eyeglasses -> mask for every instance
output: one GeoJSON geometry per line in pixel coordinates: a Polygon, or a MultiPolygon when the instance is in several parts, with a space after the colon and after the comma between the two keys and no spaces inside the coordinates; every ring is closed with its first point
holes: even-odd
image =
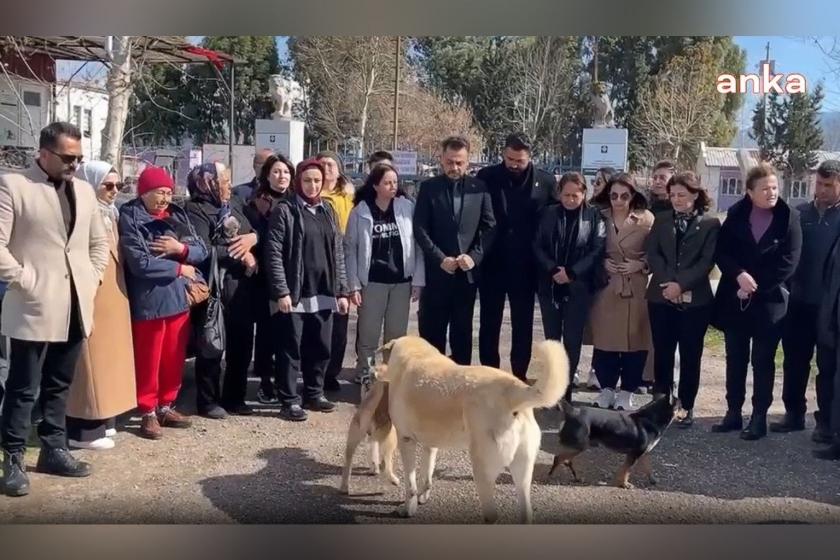
{"type": "Polygon", "coordinates": [[[78,164],[82,163],[84,156],[82,155],[62,154],[48,148],[46,149],[59,158],[65,165],[69,165],[74,163],[78,164]]]}
{"type": "Polygon", "coordinates": [[[623,193],[619,194],[619,193],[612,192],[610,195],[610,199],[612,200],[616,200],[620,199],[623,201],[627,201],[631,199],[631,195],[628,193],[623,193]]]}
{"type": "Polygon", "coordinates": [[[120,182],[105,182],[101,185],[106,188],[105,189],[109,191],[116,190],[120,190],[124,187],[124,183],[120,182]]]}

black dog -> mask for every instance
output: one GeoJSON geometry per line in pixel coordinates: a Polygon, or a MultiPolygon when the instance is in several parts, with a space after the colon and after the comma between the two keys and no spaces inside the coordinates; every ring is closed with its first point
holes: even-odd
{"type": "Polygon", "coordinates": [[[633,488],[628,480],[631,468],[638,462],[645,471],[651,484],[656,483],[648,455],[658,442],[675,417],[679,402],[673,395],[669,394],[658,398],[639,409],[631,412],[605,410],[593,407],[576,407],[562,399],[561,405],[565,418],[559,437],[562,450],[555,457],[549,476],[551,476],[561,463],[569,468],[576,482],[580,481],[572,465],[572,460],[592,445],[600,444],[615,452],[626,455],[626,460],[615,476],[615,485],[622,488],[633,488]]]}

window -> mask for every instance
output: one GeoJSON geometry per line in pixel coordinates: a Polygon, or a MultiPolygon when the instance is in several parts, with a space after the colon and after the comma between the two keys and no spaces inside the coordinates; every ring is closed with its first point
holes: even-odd
{"type": "Polygon", "coordinates": [[[84,109],[84,117],[83,136],[87,138],[91,138],[92,124],[92,109],[84,109]]]}
{"type": "Polygon", "coordinates": [[[807,181],[803,180],[793,180],[791,183],[791,188],[790,192],[793,199],[807,199],[809,190],[807,181]]]}
{"type": "Polygon", "coordinates": [[[729,196],[738,196],[742,195],[742,180],[734,177],[721,177],[720,191],[722,195],[729,196]]]}
{"type": "Polygon", "coordinates": [[[23,91],[23,101],[26,106],[41,107],[41,95],[39,92],[27,91],[23,91]]]}
{"type": "Polygon", "coordinates": [[[77,105],[73,107],[73,114],[72,123],[76,125],[77,127],[81,127],[82,121],[82,107],[77,105]]]}

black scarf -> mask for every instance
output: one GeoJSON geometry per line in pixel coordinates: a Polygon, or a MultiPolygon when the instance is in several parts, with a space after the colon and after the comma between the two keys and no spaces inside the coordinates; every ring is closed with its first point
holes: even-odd
{"type": "Polygon", "coordinates": [[[690,223],[698,216],[698,212],[695,208],[690,211],[684,213],[674,210],[674,218],[675,228],[681,235],[685,234],[690,223]]]}

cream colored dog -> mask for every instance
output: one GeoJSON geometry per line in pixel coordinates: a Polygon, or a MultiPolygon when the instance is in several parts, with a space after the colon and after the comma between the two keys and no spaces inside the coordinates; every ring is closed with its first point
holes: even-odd
{"type": "Polygon", "coordinates": [[[541,373],[528,377],[536,380],[532,387],[503,370],[482,366],[462,366],[456,364],[423,339],[415,336],[405,336],[385,344],[381,350],[390,351],[387,367],[380,378],[389,384],[389,414],[397,432],[404,471],[405,501],[401,514],[414,517],[418,506],[429,500],[437,448],[469,448],[473,472],[484,520],[491,523],[498,519],[494,496],[497,475],[505,468],[509,470],[516,488],[521,522],[532,523],[530,492],[534,466],[541,441],[541,430],[533,415],[533,408],[554,406],[563,395],[569,383],[568,358],[562,345],[554,340],[539,343],[536,350],[543,367],[541,373]],[[421,482],[419,492],[416,477],[416,455],[418,442],[424,449],[421,464],[421,482]]]}
{"type": "MultiPolygon", "coordinates": [[[[393,470],[393,460],[397,445],[397,436],[389,415],[389,386],[380,380],[371,380],[362,384],[362,396],[360,404],[352,419],[348,432],[341,488],[341,492],[348,494],[351,474],[353,457],[358,446],[368,435],[370,439],[372,472],[376,475],[380,474],[380,467],[384,475],[384,479],[395,486],[399,485],[399,480],[393,470]],[[380,461],[380,449],[383,453],[380,461]]],[[[377,379],[386,370],[388,366],[380,365],[375,368],[377,379]]]]}

